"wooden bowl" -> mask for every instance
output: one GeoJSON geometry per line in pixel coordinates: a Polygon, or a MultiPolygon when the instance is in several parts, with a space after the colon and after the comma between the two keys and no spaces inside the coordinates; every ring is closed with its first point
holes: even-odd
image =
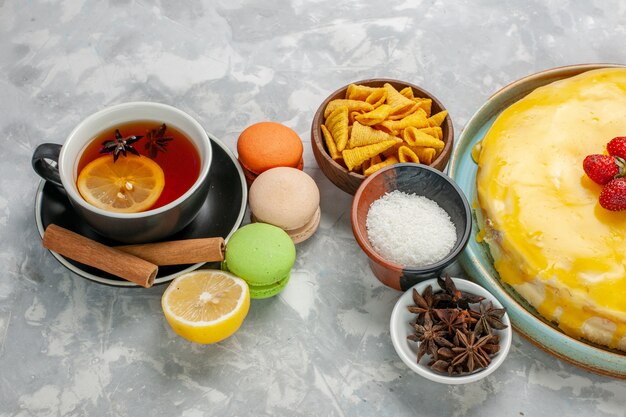
{"type": "MultiPolygon", "coordinates": [[[[324,123],[324,111],[328,103],[335,99],[344,98],[349,85],[345,85],[326,98],[315,113],[311,128],[311,140],[313,152],[318,165],[327,178],[343,191],[353,195],[365,178],[365,176],[354,172],[350,172],[331,158],[326,147],[320,126],[324,123]]],[[[391,79],[378,78],[359,81],[353,83],[373,87],[381,87],[387,82],[399,91],[408,86],[412,87],[415,97],[432,98],[432,115],[445,109],[441,102],[429,92],[413,84],[407,82],[391,79]]],[[[444,170],[450,157],[453,146],[454,137],[453,126],[449,113],[441,126],[445,145],[440,154],[429,166],[440,171],[444,170]]]]}

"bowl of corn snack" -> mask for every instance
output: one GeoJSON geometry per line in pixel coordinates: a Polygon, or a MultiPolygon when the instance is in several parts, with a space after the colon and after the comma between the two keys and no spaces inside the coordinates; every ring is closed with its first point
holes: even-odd
{"type": "Polygon", "coordinates": [[[318,165],[331,182],[347,193],[354,194],[364,179],[382,168],[398,163],[410,162],[424,164],[441,171],[445,169],[452,150],[454,135],[452,122],[448,113],[440,101],[431,94],[418,86],[403,81],[381,78],[357,81],[338,89],[327,97],[315,113],[311,129],[312,149],[318,165]]]}

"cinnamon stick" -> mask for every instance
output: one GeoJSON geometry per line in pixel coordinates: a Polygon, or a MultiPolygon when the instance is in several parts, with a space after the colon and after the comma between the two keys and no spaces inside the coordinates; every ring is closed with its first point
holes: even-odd
{"type": "Polygon", "coordinates": [[[203,238],[174,241],[146,244],[137,244],[133,245],[117,246],[116,249],[133,255],[160,266],[163,265],[170,265],[193,264],[203,262],[216,262],[224,260],[224,253],[225,243],[224,239],[220,237],[214,238],[203,238]]]}
{"type": "Polygon", "coordinates": [[[157,265],[130,254],[110,247],[51,223],[46,229],[43,238],[43,246],[66,257],[117,276],[147,288],[152,286],[158,271],[157,265]]]}

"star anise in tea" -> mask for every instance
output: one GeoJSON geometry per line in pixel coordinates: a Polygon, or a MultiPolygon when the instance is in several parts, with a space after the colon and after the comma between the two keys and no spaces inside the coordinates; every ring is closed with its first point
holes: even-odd
{"type": "Polygon", "coordinates": [[[449,276],[438,278],[438,283],[442,291],[433,292],[432,286],[428,286],[421,295],[414,289],[412,293],[415,305],[407,307],[409,311],[418,315],[413,325],[415,332],[406,338],[419,344],[417,358],[418,363],[426,356],[430,357],[427,366],[438,372],[454,375],[475,372],[488,366],[491,362],[491,357],[500,351],[500,338],[494,331],[506,328],[503,319],[506,310],[494,308],[492,302],[484,303],[484,297],[460,291],[449,276]],[[478,308],[471,307],[470,304],[478,304],[478,308]]]}
{"type": "Polygon", "coordinates": [[[117,128],[115,131],[115,138],[111,140],[107,140],[102,143],[102,147],[99,152],[102,153],[113,153],[114,163],[118,158],[120,154],[126,157],[128,152],[133,154],[139,156],[139,152],[133,147],[133,144],[141,139],[144,136],[137,136],[133,135],[124,137],[117,128]]]}
{"type": "Polygon", "coordinates": [[[165,135],[167,128],[166,124],[164,123],[157,128],[149,130],[146,135],[146,142],[144,145],[145,149],[148,151],[151,158],[154,159],[156,158],[159,152],[166,152],[168,143],[173,140],[173,137],[166,137],[165,135]]]}

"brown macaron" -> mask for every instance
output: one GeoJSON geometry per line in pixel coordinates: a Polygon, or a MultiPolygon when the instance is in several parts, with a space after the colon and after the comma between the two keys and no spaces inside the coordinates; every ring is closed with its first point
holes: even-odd
{"type": "Polygon", "coordinates": [[[309,175],[298,169],[286,167],[278,167],[266,171],[258,176],[250,188],[249,201],[253,221],[268,223],[281,228],[287,232],[295,243],[300,243],[313,235],[319,226],[321,214],[319,205],[320,201],[319,190],[315,182],[309,175]]]}

